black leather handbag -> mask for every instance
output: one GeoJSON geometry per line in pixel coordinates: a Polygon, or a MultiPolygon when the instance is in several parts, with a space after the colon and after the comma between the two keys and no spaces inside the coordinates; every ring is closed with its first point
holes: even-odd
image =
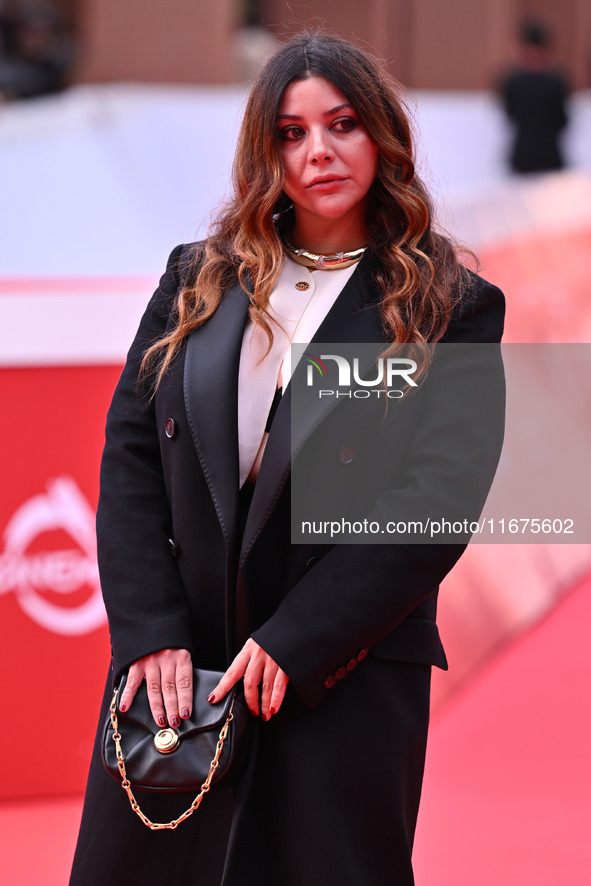
{"type": "Polygon", "coordinates": [[[193,668],[193,711],[190,718],[182,720],[179,727],[158,728],[149,706],[146,683],[142,683],[129,709],[122,714],[117,704],[125,685],[125,675],[115,690],[104,729],[102,748],[103,762],[108,772],[121,783],[128,796],[132,809],[151,830],[174,829],[197,809],[208,790],[233,785],[244,772],[248,755],[251,718],[242,691],[235,686],[219,703],[211,704],[206,700],[221,678],[223,673],[193,668]],[[190,807],[176,820],[166,823],[154,823],[142,812],[133,793],[133,788],[159,792],[198,792],[190,807]]]}

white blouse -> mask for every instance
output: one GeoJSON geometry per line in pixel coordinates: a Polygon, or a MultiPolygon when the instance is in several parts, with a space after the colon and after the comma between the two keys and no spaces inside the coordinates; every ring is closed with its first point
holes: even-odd
{"type": "Polygon", "coordinates": [[[295,367],[291,365],[291,344],[295,342],[305,344],[310,341],[356,268],[354,264],[344,269],[314,270],[299,264],[286,256],[279,277],[271,295],[268,309],[273,336],[273,344],[268,354],[264,357],[268,344],[267,334],[250,320],[246,325],[241,350],[238,385],[238,426],[240,473],[240,487],[249,479],[256,479],[266,440],[265,427],[277,388],[285,389],[295,367]]]}

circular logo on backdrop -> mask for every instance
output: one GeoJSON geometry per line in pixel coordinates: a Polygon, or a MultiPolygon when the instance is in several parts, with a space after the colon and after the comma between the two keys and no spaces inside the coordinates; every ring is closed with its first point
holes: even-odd
{"type": "Polygon", "coordinates": [[[107,620],[102,600],[96,557],[96,546],[93,510],[72,477],[64,476],[48,481],[46,493],[34,496],[17,509],[6,526],[4,533],[4,550],[0,557],[0,594],[13,592],[22,610],[34,621],[47,630],[64,635],[82,635],[99,627],[107,620]]]}

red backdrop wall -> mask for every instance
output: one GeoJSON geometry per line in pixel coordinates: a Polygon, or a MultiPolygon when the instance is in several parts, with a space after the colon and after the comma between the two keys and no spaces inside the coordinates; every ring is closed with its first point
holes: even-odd
{"type": "Polygon", "coordinates": [[[0,374],[0,401],[3,413],[3,432],[0,438],[2,485],[0,501],[0,620],[2,640],[3,727],[0,731],[0,796],[6,797],[79,791],[84,783],[91,753],[91,740],[98,711],[100,687],[109,662],[108,631],[100,597],[95,557],[94,516],[98,493],[98,473],[105,415],[121,367],[97,366],[89,367],[1,369],[0,374]]]}

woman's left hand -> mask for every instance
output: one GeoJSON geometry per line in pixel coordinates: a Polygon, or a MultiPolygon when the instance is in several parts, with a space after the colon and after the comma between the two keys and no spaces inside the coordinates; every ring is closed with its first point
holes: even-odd
{"type": "Polygon", "coordinates": [[[207,700],[212,703],[221,700],[238,681],[243,677],[245,699],[251,713],[257,717],[260,713],[263,720],[267,721],[279,710],[284,698],[289,678],[277,664],[251,637],[235,658],[216,687],[207,700]]]}

